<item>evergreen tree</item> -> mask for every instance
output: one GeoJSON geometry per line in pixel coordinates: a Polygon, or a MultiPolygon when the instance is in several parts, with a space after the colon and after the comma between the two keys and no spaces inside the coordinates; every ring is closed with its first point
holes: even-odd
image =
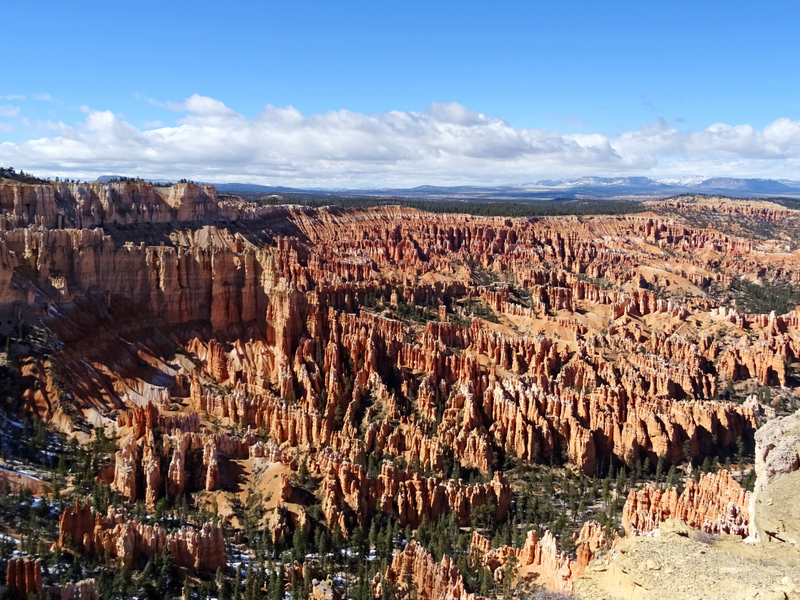
{"type": "Polygon", "coordinates": [[[307,542],[305,533],[302,527],[298,526],[295,529],[293,536],[293,542],[292,555],[294,560],[301,562],[305,559],[307,542]]]}

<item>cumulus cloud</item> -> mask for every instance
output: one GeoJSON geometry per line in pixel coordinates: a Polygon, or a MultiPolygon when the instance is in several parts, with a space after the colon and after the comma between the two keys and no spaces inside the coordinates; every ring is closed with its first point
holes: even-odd
{"type": "Polygon", "coordinates": [[[501,183],[529,181],[537,178],[591,174],[657,175],[683,173],[749,176],[795,176],[800,162],[800,122],[780,118],[760,131],[748,125],[715,124],[701,131],[683,131],[660,119],[637,130],[613,136],[596,133],[564,134],[557,131],[514,127],[505,120],[475,112],[457,103],[433,104],[425,110],[367,115],[344,110],[305,116],[293,107],[266,106],[256,118],[247,118],[216,99],[195,95],[180,103],[164,105],[183,114],[173,127],[151,122],[141,130],[110,111],[87,110],[85,122],[75,127],[50,122],[47,137],[0,145],[0,162],[35,170],[66,170],[87,175],[114,172],[155,177],[188,177],[212,181],[242,181],[311,186],[417,185],[424,183],[501,183]]]}
{"type": "Polygon", "coordinates": [[[9,105],[0,105],[0,117],[13,117],[17,115],[20,111],[20,107],[13,106],[9,105]]]}

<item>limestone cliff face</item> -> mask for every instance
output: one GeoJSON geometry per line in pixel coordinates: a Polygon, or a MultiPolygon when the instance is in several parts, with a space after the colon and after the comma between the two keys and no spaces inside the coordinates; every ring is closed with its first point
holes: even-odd
{"type": "MultiPolygon", "coordinates": [[[[267,258],[251,248],[244,248],[239,252],[226,249],[171,246],[148,246],[129,243],[119,247],[99,229],[72,230],[68,229],[48,230],[17,229],[0,233],[0,267],[9,274],[16,269],[32,267],[36,270],[36,281],[50,291],[56,300],[68,301],[91,294],[100,294],[108,303],[118,299],[126,301],[174,324],[195,320],[211,321],[217,326],[256,318],[256,308],[261,306],[260,317],[265,315],[268,288],[254,284],[261,279],[266,266],[258,261],[267,258]]],[[[27,295],[11,286],[10,280],[0,280],[0,300],[4,302],[27,301],[27,295]]]]}
{"type": "Polygon", "coordinates": [[[218,195],[213,187],[181,184],[165,188],[154,187],[148,183],[81,183],[25,184],[4,179],[0,184],[0,207],[4,211],[0,229],[38,225],[51,229],[66,228],[87,229],[110,224],[127,225],[139,223],[167,223],[175,221],[197,221],[220,212],[218,195]]]}
{"type": "MultiPolygon", "coordinates": [[[[761,221],[770,222],[780,221],[795,215],[794,211],[789,210],[774,202],[752,200],[746,203],[738,202],[729,198],[697,196],[691,196],[677,200],[668,200],[659,205],[671,208],[681,212],[686,211],[707,213],[709,211],[726,215],[744,215],[754,217],[761,221]]],[[[649,203],[652,207],[658,205],[655,203],[649,203]]]]}

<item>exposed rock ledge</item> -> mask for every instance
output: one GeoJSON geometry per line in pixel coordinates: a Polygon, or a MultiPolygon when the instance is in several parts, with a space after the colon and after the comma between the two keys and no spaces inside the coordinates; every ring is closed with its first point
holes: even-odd
{"type": "Polygon", "coordinates": [[[777,545],[751,544],[743,543],[732,536],[716,541],[708,534],[691,529],[681,522],[671,519],[663,523],[656,537],[630,537],[622,539],[612,560],[599,559],[588,564],[584,576],[575,581],[575,593],[578,598],[589,600],[690,600],[800,599],[800,553],[786,552],[777,545]]]}
{"type": "Polygon", "coordinates": [[[790,416],[770,421],[756,432],[756,448],[755,465],[757,477],[755,488],[750,503],[750,517],[751,537],[762,542],[787,542],[796,547],[800,541],[800,505],[797,500],[800,489],[800,411],[790,416]]]}

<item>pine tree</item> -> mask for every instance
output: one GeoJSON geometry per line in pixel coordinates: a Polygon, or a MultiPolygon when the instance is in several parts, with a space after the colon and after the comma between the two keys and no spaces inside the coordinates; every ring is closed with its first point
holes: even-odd
{"type": "Polygon", "coordinates": [[[294,560],[302,562],[304,560],[306,552],[306,536],[302,528],[298,526],[295,529],[293,536],[293,546],[292,553],[294,560]]]}
{"type": "Polygon", "coordinates": [[[513,581],[517,573],[517,557],[515,553],[510,553],[504,566],[503,571],[503,592],[505,599],[509,596],[511,592],[513,581]]]}
{"type": "Polygon", "coordinates": [[[664,462],[664,456],[659,456],[656,467],[655,478],[656,482],[660,483],[663,474],[664,462]]]}
{"type": "Polygon", "coordinates": [[[228,600],[227,588],[225,578],[222,572],[221,568],[217,568],[215,575],[215,581],[217,588],[217,595],[219,600],[228,600]]]}
{"type": "Polygon", "coordinates": [[[677,470],[675,465],[671,465],[666,478],[666,488],[669,489],[675,486],[677,481],[677,470]]]}

